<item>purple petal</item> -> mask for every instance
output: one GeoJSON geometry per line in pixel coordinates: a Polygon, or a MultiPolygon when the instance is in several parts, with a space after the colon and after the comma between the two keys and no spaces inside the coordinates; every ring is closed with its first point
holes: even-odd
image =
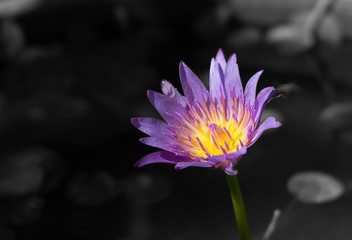
{"type": "Polygon", "coordinates": [[[224,55],[221,49],[219,49],[216,56],[215,60],[220,64],[220,68],[221,67],[223,72],[225,72],[226,62],[224,55]]]}
{"type": "Polygon", "coordinates": [[[206,160],[206,161],[215,165],[216,164],[222,163],[222,162],[226,161],[226,155],[224,154],[220,155],[219,155],[208,157],[206,160]]]}
{"type": "Polygon", "coordinates": [[[245,94],[244,92],[245,99],[246,105],[247,103],[250,107],[254,107],[253,106],[255,102],[256,96],[256,91],[257,83],[259,79],[259,78],[263,72],[263,70],[261,70],[251,77],[247,83],[245,89],[245,94]]]}
{"type": "Polygon", "coordinates": [[[173,153],[165,151],[158,151],[160,152],[155,152],[147,155],[138,161],[133,165],[136,167],[141,167],[148,164],[155,163],[165,163],[174,164],[181,161],[185,161],[187,160],[185,157],[177,156],[173,153]]]}
{"type": "Polygon", "coordinates": [[[187,162],[180,162],[176,163],[175,168],[176,169],[178,170],[183,169],[187,167],[193,166],[196,167],[211,167],[214,165],[206,162],[189,161],[187,162]]]}
{"type": "Polygon", "coordinates": [[[223,169],[228,175],[232,175],[233,176],[238,174],[238,171],[234,169],[233,165],[231,163],[229,166],[223,169]]]}
{"type": "Polygon", "coordinates": [[[268,117],[253,133],[253,138],[252,138],[250,143],[248,147],[254,144],[262,134],[265,130],[272,128],[276,128],[281,126],[281,123],[277,121],[276,121],[274,117],[268,117]]]}
{"type": "Polygon", "coordinates": [[[212,59],[210,68],[209,81],[209,88],[210,94],[213,100],[218,99],[218,101],[221,97],[225,97],[224,86],[224,73],[220,65],[216,60],[212,59]]]}
{"type": "Polygon", "coordinates": [[[274,87],[267,87],[263,89],[262,89],[258,94],[255,101],[254,112],[255,115],[254,120],[257,124],[258,123],[262,114],[263,110],[268,102],[272,99],[278,97],[282,95],[282,92],[275,90],[274,87]]]}
{"type": "Polygon", "coordinates": [[[247,147],[244,145],[240,150],[228,154],[224,154],[220,155],[212,156],[206,159],[206,161],[215,165],[216,164],[223,163],[225,164],[221,165],[221,168],[228,166],[224,163],[227,162],[232,163],[237,163],[237,162],[242,156],[242,155],[246,154],[247,150],[247,147]]]}
{"type": "Polygon", "coordinates": [[[162,136],[166,134],[169,134],[170,132],[167,128],[167,124],[161,120],[152,118],[136,117],[137,118],[132,118],[131,121],[134,126],[141,131],[151,136],[162,136]]]}
{"type": "Polygon", "coordinates": [[[208,162],[210,162],[214,163],[216,168],[219,168],[223,170],[228,174],[231,175],[235,175],[237,174],[237,170],[234,169],[234,167],[238,162],[245,153],[246,155],[247,149],[248,148],[244,145],[241,149],[235,152],[233,152],[229,154],[220,155],[216,156],[213,156],[207,159],[208,162]]]}
{"type": "Polygon", "coordinates": [[[179,92],[171,83],[166,80],[163,80],[161,83],[161,87],[163,94],[170,97],[174,99],[178,102],[184,107],[188,106],[184,98],[179,92]]]}
{"type": "Polygon", "coordinates": [[[167,151],[171,151],[173,150],[172,145],[173,142],[174,144],[174,140],[166,136],[164,137],[149,137],[141,138],[140,141],[144,144],[154,147],[162,149],[167,151]]]}
{"type": "Polygon", "coordinates": [[[227,174],[231,175],[235,175],[239,172],[233,167],[236,166],[238,162],[245,153],[246,155],[247,149],[248,148],[244,145],[239,151],[234,152],[227,155],[227,164],[223,164],[219,166],[222,170],[224,170],[227,174]]]}
{"type": "Polygon", "coordinates": [[[155,108],[167,123],[174,123],[175,119],[175,113],[178,113],[185,116],[186,112],[185,108],[181,105],[174,99],[159,93],[149,90],[148,91],[148,96],[151,102],[155,108]]]}
{"type": "Polygon", "coordinates": [[[204,85],[198,77],[186,66],[184,62],[180,62],[179,71],[180,79],[185,97],[193,101],[193,100],[197,100],[199,102],[203,102],[203,99],[207,99],[208,93],[204,85]]]}
{"type": "Polygon", "coordinates": [[[247,153],[247,148],[245,145],[241,147],[241,149],[235,152],[230,153],[226,155],[226,159],[231,162],[233,163],[237,163],[240,158],[245,154],[247,153]]]}
{"type": "Polygon", "coordinates": [[[232,91],[233,93],[234,91],[235,97],[242,99],[243,99],[243,89],[239,73],[239,69],[238,68],[236,54],[232,54],[234,55],[231,55],[226,65],[225,70],[225,81],[224,85],[227,92],[228,97],[232,91]]]}

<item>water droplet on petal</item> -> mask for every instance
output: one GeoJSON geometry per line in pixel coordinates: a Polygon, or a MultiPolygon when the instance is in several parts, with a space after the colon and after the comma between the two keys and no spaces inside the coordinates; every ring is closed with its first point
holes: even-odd
{"type": "Polygon", "coordinates": [[[319,204],[332,201],[337,199],[345,192],[345,187],[341,181],[330,175],[322,172],[307,171],[309,172],[301,172],[294,175],[290,178],[287,184],[288,191],[296,197],[300,201],[306,203],[319,204]]]}

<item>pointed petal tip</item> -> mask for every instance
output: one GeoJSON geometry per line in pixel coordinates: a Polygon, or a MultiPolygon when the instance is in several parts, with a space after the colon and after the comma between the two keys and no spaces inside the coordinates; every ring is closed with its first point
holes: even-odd
{"type": "Polygon", "coordinates": [[[255,77],[259,79],[262,74],[263,74],[264,70],[261,70],[257,72],[251,77],[255,77]]]}
{"type": "Polygon", "coordinates": [[[253,133],[253,137],[248,147],[251,146],[258,140],[265,130],[273,128],[277,128],[281,126],[282,124],[279,122],[273,117],[267,117],[259,126],[253,133]]]}
{"type": "Polygon", "coordinates": [[[149,100],[153,103],[153,99],[154,99],[155,92],[151,90],[147,90],[147,96],[149,100]]]}
{"type": "Polygon", "coordinates": [[[275,94],[276,93],[274,97],[272,98],[279,97],[285,95],[289,94],[287,93],[289,92],[281,89],[274,89],[275,94]]]}
{"type": "Polygon", "coordinates": [[[163,79],[161,82],[161,86],[162,86],[169,83],[166,79],[163,79]]]}
{"type": "Polygon", "coordinates": [[[138,168],[142,167],[148,164],[148,163],[149,162],[145,161],[145,157],[142,158],[133,164],[133,167],[138,168]]]}
{"type": "Polygon", "coordinates": [[[160,96],[160,95],[163,96],[164,96],[163,94],[152,90],[147,90],[147,96],[148,98],[152,103],[154,106],[154,100],[160,96]]]}
{"type": "Polygon", "coordinates": [[[137,162],[133,164],[133,167],[138,168],[143,166],[144,165],[139,162],[141,161],[137,161],[137,162]]]}
{"type": "Polygon", "coordinates": [[[138,128],[139,124],[138,117],[132,117],[130,120],[133,126],[137,128],[138,128]]]}
{"type": "Polygon", "coordinates": [[[151,90],[147,90],[147,96],[150,97],[152,95],[153,91],[151,90]]]}
{"type": "Polygon", "coordinates": [[[275,127],[278,128],[276,127],[281,127],[282,125],[282,123],[278,121],[275,122],[275,127]]]}
{"type": "Polygon", "coordinates": [[[178,160],[178,157],[175,157],[175,155],[169,152],[165,151],[161,151],[157,152],[151,153],[143,157],[134,164],[134,167],[141,167],[149,164],[156,163],[163,163],[174,164],[176,163],[175,160],[178,160]]]}
{"type": "Polygon", "coordinates": [[[260,70],[251,77],[248,81],[245,87],[245,91],[244,93],[246,104],[248,104],[251,108],[255,104],[256,96],[257,82],[258,84],[259,79],[263,72],[263,70],[260,70]]]}
{"type": "Polygon", "coordinates": [[[219,48],[218,52],[217,52],[215,60],[219,63],[221,68],[224,73],[226,65],[226,60],[223,53],[221,48],[219,48]]]}
{"type": "Polygon", "coordinates": [[[183,68],[187,66],[184,61],[180,61],[179,68],[183,68]]]}
{"type": "Polygon", "coordinates": [[[180,61],[179,68],[180,74],[181,72],[181,71],[185,73],[186,75],[186,72],[191,71],[192,73],[192,71],[187,65],[184,61],[180,61]]]}
{"type": "Polygon", "coordinates": [[[161,84],[161,89],[164,95],[168,96],[172,96],[174,93],[173,89],[174,91],[174,89],[171,83],[164,79],[163,81],[162,79],[160,86],[161,84]]]}
{"type": "Polygon", "coordinates": [[[217,58],[222,56],[223,57],[224,56],[223,52],[221,48],[219,48],[217,53],[216,56],[217,58]]]}
{"type": "Polygon", "coordinates": [[[232,62],[237,63],[237,57],[236,53],[234,53],[229,57],[228,62],[232,62]]]}
{"type": "Polygon", "coordinates": [[[264,120],[262,124],[265,122],[267,122],[268,126],[269,125],[271,126],[267,129],[273,128],[277,128],[282,126],[282,123],[278,121],[277,122],[275,118],[271,116],[272,117],[266,117],[268,118],[264,120]]]}

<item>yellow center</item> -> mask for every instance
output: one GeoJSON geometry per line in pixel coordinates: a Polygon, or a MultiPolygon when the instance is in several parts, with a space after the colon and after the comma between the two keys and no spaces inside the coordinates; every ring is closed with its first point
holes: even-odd
{"type": "Polygon", "coordinates": [[[232,99],[229,104],[231,104],[231,108],[227,108],[225,101],[223,99],[220,104],[216,104],[213,100],[209,99],[209,103],[197,104],[190,107],[189,116],[182,116],[182,120],[178,123],[181,128],[177,132],[175,139],[180,143],[181,151],[187,152],[192,159],[203,161],[210,156],[215,156],[229,153],[237,151],[241,148],[242,144],[247,144],[250,140],[247,135],[250,129],[254,130],[255,124],[251,117],[251,112],[240,102],[236,99],[232,99]]]}

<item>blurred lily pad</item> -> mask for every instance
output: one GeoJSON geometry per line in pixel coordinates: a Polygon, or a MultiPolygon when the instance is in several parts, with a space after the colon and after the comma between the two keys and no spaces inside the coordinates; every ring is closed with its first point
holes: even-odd
{"type": "Polygon", "coordinates": [[[164,199],[169,195],[171,191],[172,185],[168,178],[163,176],[146,174],[140,174],[136,175],[132,175],[126,178],[124,182],[125,188],[125,193],[128,199],[139,205],[148,205],[153,203],[158,202],[164,199]]]}
{"type": "Polygon", "coordinates": [[[10,223],[17,225],[23,225],[27,224],[32,223],[37,220],[42,216],[43,206],[44,208],[45,203],[44,199],[38,196],[32,196],[27,198],[21,199],[19,201],[13,209],[12,208],[10,219],[10,223]]]}
{"type": "Polygon", "coordinates": [[[51,190],[58,184],[62,176],[61,160],[57,154],[48,149],[39,147],[32,147],[27,149],[17,151],[6,156],[2,156],[0,159],[0,196],[15,196],[24,195],[36,192],[40,190],[51,190]]]}
{"type": "Polygon", "coordinates": [[[86,206],[101,206],[110,202],[117,196],[120,190],[119,185],[115,177],[107,172],[103,171],[99,171],[92,173],[80,173],[73,177],[69,184],[68,191],[68,195],[71,200],[75,203],[79,205],[86,206]]]}
{"type": "Polygon", "coordinates": [[[1,0],[0,3],[0,17],[7,18],[14,17],[18,15],[23,14],[29,11],[33,10],[38,6],[41,1],[42,0],[1,0]]]}
{"type": "Polygon", "coordinates": [[[255,27],[249,26],[251,27],[245,27],[241,29],[232,31],[228,33],[227,39],[226,41],[228,46],[230,46],[234,48],[242,48],[249,47],[260,42],[262,39],[262,33],[260,29],[255,27]]]}
{"type": "Polygon", "coordinates": [[[320,116],[320,119],[330,127],[335,129],[339,129],[347,127],[352,127],[352,101],[347,101],[345,102],[341,102],[333,103],[325,108],[322,112],[320,116]]]}
{"type": "Polygon", "coordinates": [[[322,20],[317,29],[317,35],[320,40],[325,43],[332,46],[337,46],[341,44],[344,38],[344,30],[338,17],[334,14],[327,14],[322,20]]]}
{"type": "Polygon", "coordinates": [[[266,41],[271,44],[274,44],[278,46],[278,52],[285,54],[298,54],[308,50],[309,49],[314,46],[315,42],[313,31],[308,27],[307,22],[309,15],[305,13],[301,13],[294,17],[289,23],[276,26],[269,29],[266,36],[266,41]]]}
{"type": "MultiPolygon", "coordinates": [[[[1,51],[0,55],[1,59],[7,60],[16,57],[23,48],[24,48],[25,44],[25,39],[23,31],[19,24],[18,24],[14,21],[10,19],[6,19],[0,23],[0,47],[1,51]]],[[[0,5],[1,7],[1,2],[0,5]]]]}
{"type": "Polygon", "coordinates": [[[293,195],[300,201],[304,203],[319,204],[329,202],[338,199],[345,191],[345,186],[341,181],[334,177],[328,174],[322,172],[309,171],[305,172],[301,172],[294,175],[290,178],[287,184],[288,191],[293,195]]]}

